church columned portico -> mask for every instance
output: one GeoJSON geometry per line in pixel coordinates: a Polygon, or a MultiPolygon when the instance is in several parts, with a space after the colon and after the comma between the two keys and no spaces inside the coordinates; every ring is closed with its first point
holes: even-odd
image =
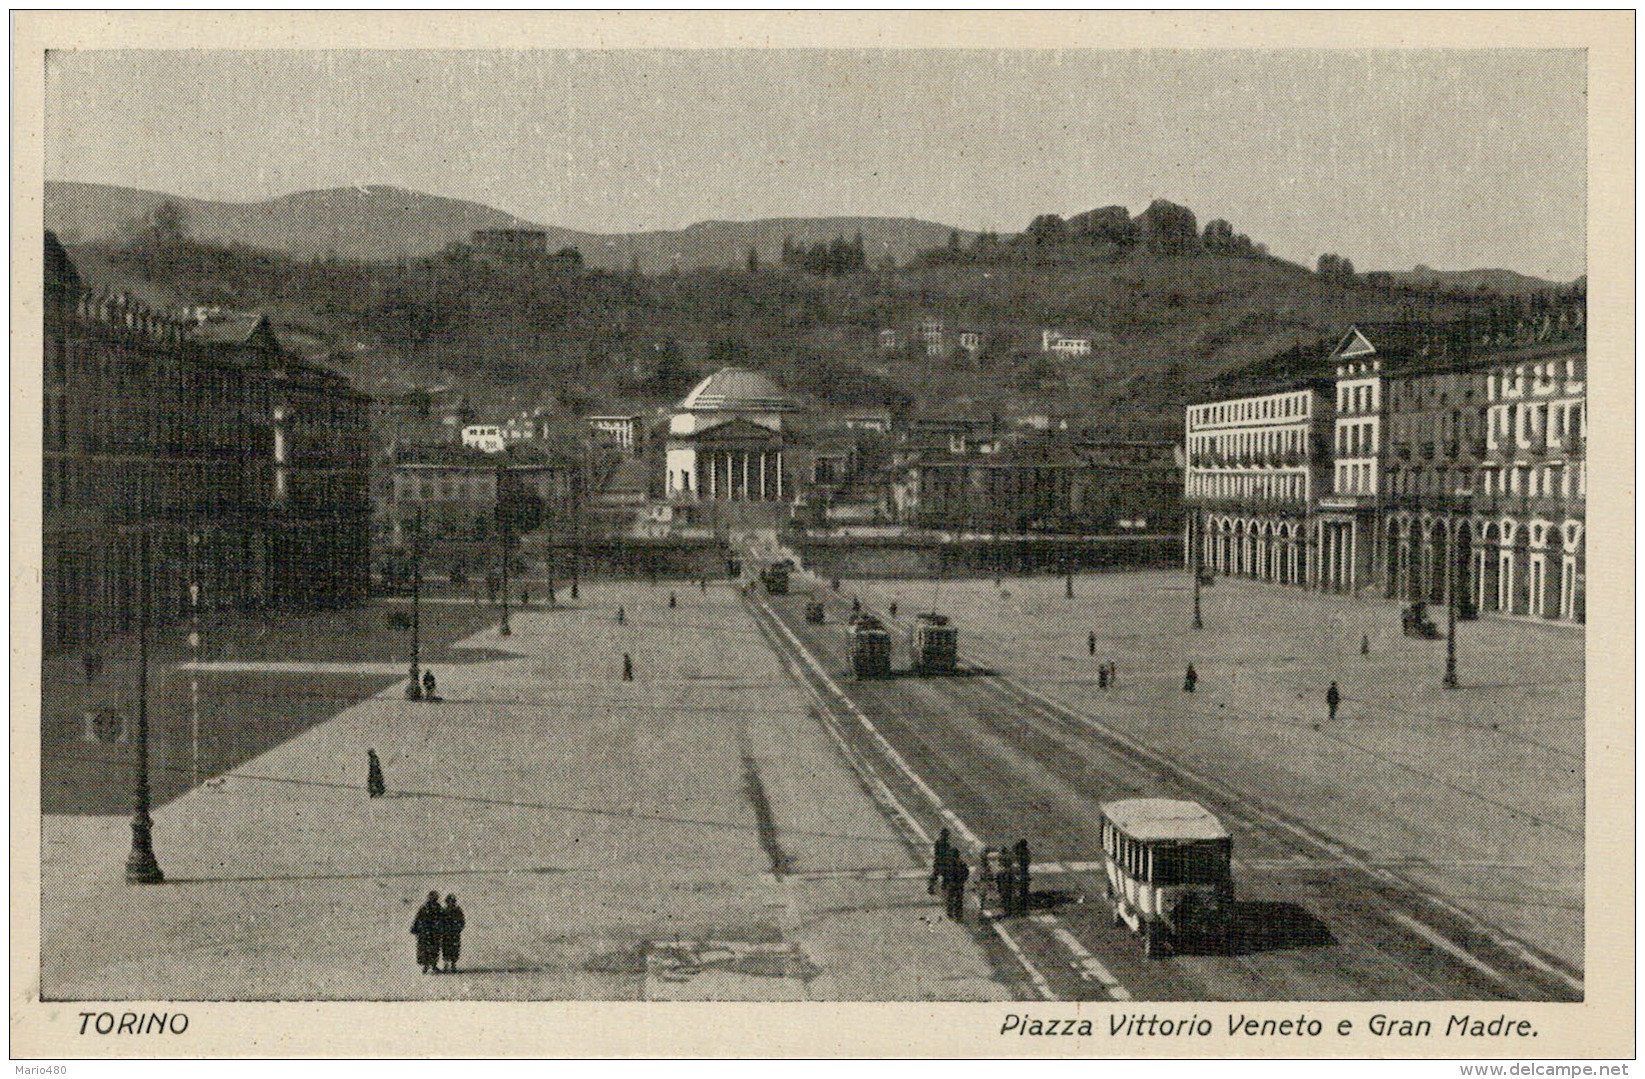
{"type": "Polygon", "coordinates": [[[800,406],[763,375],[750,371],[726,367],[702,381],[683,399],[670,418],[665,454],[665,491],[669,500],[703,503],[781,503],[787,501],[792,486],[783,473],[793,436],[786,426],[800,406]]]}

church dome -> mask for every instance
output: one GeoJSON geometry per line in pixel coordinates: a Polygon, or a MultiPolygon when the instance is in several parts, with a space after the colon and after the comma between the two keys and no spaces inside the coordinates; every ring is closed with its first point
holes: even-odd
{"type": "Polygon", "coordinates": [[[682,411],[694,412],[707,411],[769,412],[797,411],[799,403],[764,374],[740,368],[726,367],[705,378],[687,393],[678,407],[682,411]]]}

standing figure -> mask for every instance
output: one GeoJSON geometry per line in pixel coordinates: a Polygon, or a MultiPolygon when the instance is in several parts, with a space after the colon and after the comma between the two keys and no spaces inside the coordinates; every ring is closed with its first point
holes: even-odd
{"type": "Polygon", "coordinates": [[[1110,660],[1107,664],[1107,683],[1109,688],[1117,688],[1117,663],[1110,660]]]}
{"type": "Polygon", "coordinates": [[[434,673],[430,670],[425,670],[422,679],[424,695],[424,700],[435,701],[440,699],[436,696],[437,682],[434,673]]]}
{"type": "Polygon", "coordinates": [[[616,617],[617,624],[622,625],[625,621],[625,611],[623,607],[619,606],[616,617]]]}
{"type": "Polygon", "coordinates": [[[460,956],[461,934],[465,925],[464,913],[458,904],[454,894],[447,894],[445,907],[440,911],[439,955],[444,962],[446,972],[455,972],[457,962],[460,956]]]}
{"type": "Polygon", "coordinates": [[[1094,632],[1088,632],[1088,652],[1091,657],[1095,657],[1096,641],[1096,636],[1094,632]]]}
{"type": "Polygon", "coordinates": [[[1099,665],[1098,678],[1098,689],[1106,689],[1108,685],[1108,670],[1106,662],[1099,665]]]}
{"type": "Polygon", "coordinates": [[[1017,914],[1026,915],[1030,909],[1031,879],[1030,867],[1031,863],[1029,843],[1024,839],[1019,839],[1014,847],[1014,851],[1016,863],[1013,881],[1016,895],[1015,909],[1017,914]]]}
{"type": "Polygon", "coordinates": [[[628,682],[633,681],[633,665],[630,653],[623,653],[622,680],[628,682]]]}
{"type": "Polygon", "coordinates": [[[894,600],[889,605],[888,611],[890,618],[895,619],[897,615],[898,605],[894,600]]]}
{"type": "Polygon", "coordinates": [[[101,655],[95,650],[89,650],[84,653],[83,660],[83,665],[86,683],[90,684],[96,680],[102,670],[103,662],[101,655]]]}
{"type": "Polygon", "coordinates": [[[672,609],[677,607],[677,603],[676,594],[671,591],[669,595],[669,607],[672,609]]]}
{"type": "Polygon", "coordinates": [[[859,614],[861,610],[861,606],[859,598],[854,596],[852,600],[852,614],[854,615],[859,614]]]}
{"type": "Polygon", "coordinates": [[[949,830],[945,827],[941,829],[939,834],[933,845],[932,869],[928,881],[928,895],[935,895],[938,881],[945,879],[947,869],[954,856],[954,851],[951,843],[949,830]]]}
{"type": "Polygon", "coordinates": [[[840,580],[836,577],[831,580],[831,589],[836,592],[840,591],[840,580]]]}
{"type": "Polygon", "coordinates": [[[1197,682],[1197,673],[1193,665],[1189,663],[1186,668],[1183,685],[1183,691],[1189,693],[1194,693],[1197,682]]]}
{"type": "Polygon", "coordinates": [[[956,853],[952,858],[944,884],[944,890],[947,916],[957,922],[963,921],[964,907],[964,891],[970,872],[968,864],[956,853]]]}
{"type": "Polygon", "coordinates": [[[1015,891],[1013,865],[1011,852],[1006,848],[1001,848],[999,852],[1000,859],[998,868],[995,873],[993,882],[1001,917],[1011,916],[1015,907],[1015,891]]]}
{"type": "Polygon", "coordinates": [[[386,790],[384,776],[379,757],[374,749],[368,749],[368,796],[374,798],[382,796],[386,790]]]}
{"type": "Polygon", "coordinates": [[[1369,645],[1368,634],[1362,634],[1362,639],[1360,647],[1360,655],[1369,655],[1369,645]]]}
{"type": "Polygon", "coordinates": [[[423,973],[438,973],[443,915],[437,891],[430,891],[426,902],[419,908],[409,931],[416,936],[416,957],[423,973]]]}
{"type": "Polygon", "coordinates": [[[700,592],[706,594],[706,578],[699,578],[699,584],[700,592]]]}
{"type": "Polygon", "coordinates": [[[529,590],[522,587],[520,595],[520,605],[522,609],[529,605],[529,590]]]}
{"type": "Polygon", "coordinates": [[[1335,719],[1341,699],[1340,693],[1336,682],[1333,681],[1328,688],[1326,695],[1326,701],[1328,709],[1328,718],[1335,719]]]}

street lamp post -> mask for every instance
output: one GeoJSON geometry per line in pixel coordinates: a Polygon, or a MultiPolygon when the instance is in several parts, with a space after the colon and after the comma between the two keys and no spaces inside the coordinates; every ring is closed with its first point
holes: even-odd
{"type": "MultiPolygon", "coordinates": [[[[131,821],[132,845],[125,867],[125,877],[128,884],[150,884],[163,882],[164,876],[153,851],[150,805],[147,698],[147,636],[150,596],[149,587],[148,514],[150,510],[145,497],[140,508],[138,603],[137,742],[137,770],[134,813],[131,821]]],[[[146,483],[142,493],[147,494],[146,483]]]]}
{"type": "Polygon", "coordinates": [[[1192,558],[1193,586],[1193,629],[1203,629],[1203,622],[1201,608],[1201,581],[1204,573],[1202,548],[1203,542],[1197,511],[1189,517],[1189,532],[1192,558]]]}
{"type": "Polygon", "coordinates": [[[1446,648],[1446,665],[1442,682],[1445,688],[1453,689],[1458,687],[1456,668],[1456,634],[1458,601],[1457,546],[1458,529],[1456,521],[1458,506],[1465,515],[1468,509],[1467,500],[1472,492],[1459,490],[1451,504],[1447,520],[1446,567],[1447,619],[1446,648]]]}
{"type": "Polygon", "coordinates": [[[420,700],[422,696],[420,662],[420,612],[419,608],[421,576],[420,571],[421,551],[422,509],[420,505],[416,510],[412,543],[412,594],[410,680],[406,692],[407,700],[420,700]]]}
{"type": "Polygon", "coordinates": [[[512,632],[509,619],[509,571],[508,510],[504,500],[504,485],[506,474],[503,466],[499,465],[497,469],[497,506],[498,530],[501,548],[501,584],[502,598],[501,621],[499,631],[501,636],[510,636],[512,632]]]}

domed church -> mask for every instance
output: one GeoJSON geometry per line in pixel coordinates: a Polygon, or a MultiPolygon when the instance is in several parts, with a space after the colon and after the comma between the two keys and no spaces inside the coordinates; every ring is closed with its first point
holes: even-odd
{"type": "Polygon", "coordinates": [[[689,391],[670,415],[665,446],[665,494],[673,502],[746,502],[781,503],[793,501],[796,492],[786,456],[793,445],[793,425],[802,410],[799,401],[783,392],[767,375],[728,366],[707,377],[689,391]]]}

